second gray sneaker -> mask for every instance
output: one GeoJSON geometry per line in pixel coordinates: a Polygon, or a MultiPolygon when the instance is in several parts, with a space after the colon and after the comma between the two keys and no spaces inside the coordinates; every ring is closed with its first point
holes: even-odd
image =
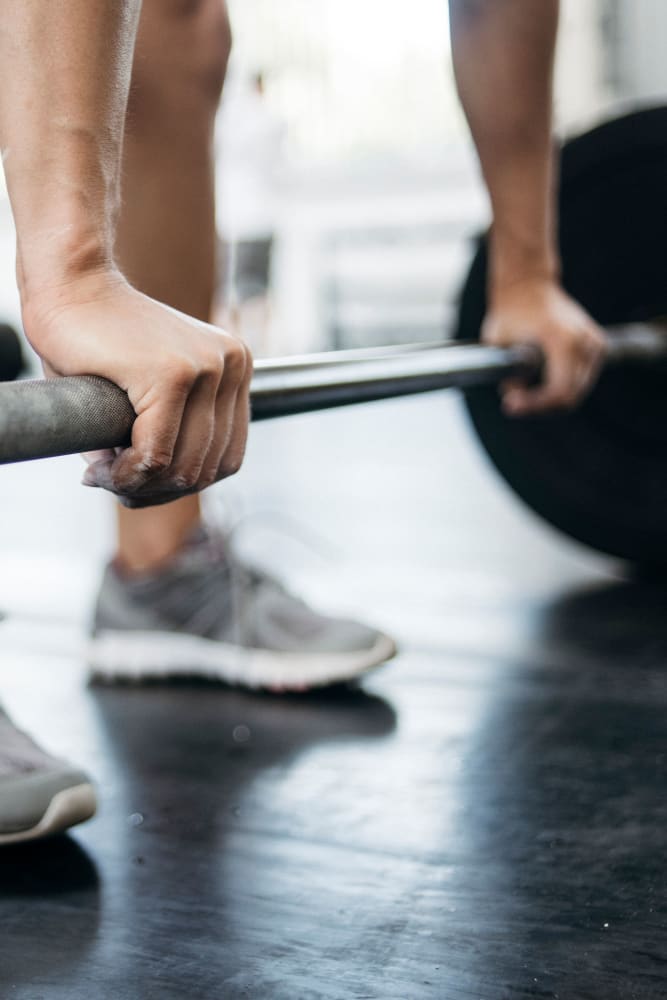
{"type": "Polygon", "coordinates": [[[230,553],[223,535],[201,529],[162,572],[129,577],[121,575],[113,565],[107,567],[98,596],[88,657],[95,678],[125,680],[185,675],[207,676],[245,687],[278,690],[299,690],[352,680],[394,656],[396,646],[389,636],[356,621],[322,615],[290,593],[270,575],[247,566],[230,553]]]}
{"type": "Polygon", "coordinates": [[[90,779],[84,772],[49,754],[37,745],[30,737],[15,726],[0,706],[0,846],[36,839],[61,832],[91,817],[96,809],[95,793],[90,779]]]}

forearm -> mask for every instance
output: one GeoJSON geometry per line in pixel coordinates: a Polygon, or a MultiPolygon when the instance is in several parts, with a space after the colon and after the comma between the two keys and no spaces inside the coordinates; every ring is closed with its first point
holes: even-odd
{"type": "Polygon", "coordinates": [[[17,230],[17,276],[24,306],[42,293],[91,270],[111,267],[125,113],[140,0],[0,0],[0,138],[9,194],[17,230]]]}
{"type": "Polygon", "coordinates": [[[460,96],[474,138],[491,201],[493,214],[490,293],[528,277],[556,277],[559,271],[555,216],[555,172],[551,132],[553,63],[558,20],[559,0],[450,0],[450,10],[454,65],[460,96]]]}

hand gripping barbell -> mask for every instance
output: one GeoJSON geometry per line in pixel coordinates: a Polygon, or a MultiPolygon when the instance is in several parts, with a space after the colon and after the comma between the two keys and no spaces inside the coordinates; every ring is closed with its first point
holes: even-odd
{"type": "MultiPolygon", "coordinates": [[[[602,551],[642,564],[667,566],[667,337],[660,326],[646,323],[667,313],[667,108],[645,110],[608,123],[565,145],[562,156],[559,222],[564,285],[600,323],[610,328],[608,361],[594,391],[576,411],[510,420],[501,413],[497,385],[510,376],[538,379],[543,358],[532,344],[506,349],[477,344],[486,305],[486,239],[482,239],[464,287],[455,340],[257,362],[251,390],[253,419],[257,420],[450,387],[464,388],[469,413],[483,444],[499,471],[531,508],[571,536],[602,551]]],[[[0,386],[0,462],[12,462],[121,445],[128,441],[134,415],[125,393],[104,379],[82,377],[19,382],[0,386]]]]}

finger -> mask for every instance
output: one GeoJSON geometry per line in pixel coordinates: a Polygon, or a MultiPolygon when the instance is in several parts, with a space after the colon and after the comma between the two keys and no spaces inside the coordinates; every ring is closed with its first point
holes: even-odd
{"type": "Polygon", "coordinates": [[[596,328],[592,331],[592,336],[587,340],[588,359],[591,364],[593,381],[597,380],[607,358],[609,350],[609,343],[607,338],[603,331],[596,328]]]}
{"type": "Polygon", "coordinates": [[[234,424],[238,391],[236,387],[229,389],[221,389],[218,395],[215,406],[214,432],[208,453],[201,469],[200,477],[204,488],[222,478],[217,473],[228,445],[234,433],[234,424]]]}
{"type": "Polygon", "coordinates": [[[200,475],[212,441],[215,425],[214,421],[216,388],[213,380],[200,379],[196,383],[184,409],[180,427],[171,462],[168,468],[150,478],[133,493],[118,495],[123,506],[132,509],[161,505],[197,492],[201,488],[200,475]]]}
{"type": "Polygon", "coordinates": [[[591,391],[597,382],[607,354],[607,342],[605,336],[596,329],[592,329],[582,340],[579,359],[576,369],[574,389],[575,404],[582,402],[591,391]]]}
{"type": "Polygon", "coordinates": [[[480,338],[482,342],[491,345],[502,346],[511,335],[511,332],[502,321],[499,321],[493,313],[487,313],[481,327],[480,338]]]}
{"type": "Polygon", "coordinates": [[[171,466],[167,471],[149,482],[145,488],[152,493],[163,491],[180,494],[198,488],[201,471],[210,450],[215,431],[215,421],[216,401],[222,377],[222,363],[219,370],[202,376],[196,381],[185,406],[178,436],[175,446],[171,466]]]}
{"type": "Polygon", "coordinates": [[[577,375],[570,358],[565,357],[547,358],[545,380],[541,385],[534,387],[518,386],[511,389],[503,398],[503,411],[511,416],[518,416],[543,413],[549,410],[571,408],[577,399],[577,375]]]}
{"type": "Polygon", "coordinates": [[[526,380],[513,377],[514,378],[509,378],[500,383],[499,387],[499,392],[502,398],[504,398],[517,390],[522,390],[528,388],[526,380]]]}
{"type": "Polygon", "coordinates": [[[602,364],[599,358],[594,358],[585,363],[580,364],[577,370],[575,390],[575,405],[581,403],[591,392],[597,383],[601,370],[602,364]]]}
{"type": "Polygon", "coordinates": [[[112,462],[116,456],[116,449],[103,449],[101,450],[86,452],[82,453],[81,456],[88,466],[101,462],[112,462]]]}
{"type": "MultiPolygon", "coordinates": [[[[224,363],[222,353],[211,359],[205,375],[197,380],[183,409],[177,439],[173,446],[172,460],[169,467],[152,475],[131,492],[123,492],[121,503],[130,508],[158,505],[200,491],[216,477],[205,472],[208,464],[216,471],[220,460],[234,436],[234,419],[239,385],[249,383],[251,370],[247,372],[249,353],[241,343],[225,337],[224,363]]],[[[228,473],[237,470],[239,462],[228,473]]]]}
{"type": "Polygon", "coordinates": [[[540,412],[548,407],[550,395],[543,389],[528,390],[521,387],[517,387],[502,396],[502,407],[504,414],[511,417],[528,415],[540,412]]]}
{"type": "Polygon", "coordinates": [[[224,381],[220,388],[216,412],[216,430],[213,443],[201,472],[201,478],[204,484],[208,485],[238,471],[244,454],[248,430],[249,408],[249,389],[252,376],[252,356],[249,350],[242,342],[238,341],[240,356],[235,362],[234,383],[233,391],[227,387],[224,381]]]}
{"type": "Polygon", "coordinates": [[[129,496],[138,493],[148,482],[168,469],[171,464],[188,395],[180,391],[161,396],[148,408],[136,417],[132,430],[132,443],[111,462],[99,462],[89,467],[84,478],[87,485],[99,486],[119,495],[129,496]]]}
{"type": "Polygon", "coordinates": [[[235,399],[232,432],[218,466],[216,478],[221,479],[235,474],[239,469],[242,463],[247,443],[250,414],[250,388],[253,371],[253,359],[250,351],[244,344],[245,366],[246,364],[245,374],[235,399]]]}

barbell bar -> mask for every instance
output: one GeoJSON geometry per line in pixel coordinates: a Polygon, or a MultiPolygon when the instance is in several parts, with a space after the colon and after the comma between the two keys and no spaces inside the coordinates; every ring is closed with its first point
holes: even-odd
{"type": "MultiPolygon", "coordinates": [[[[256,361],[251,388],[251,419],[260,420],[456,386],[493,384],[510,375],[534,377],[539,369],[539,356],[529,347],[510,350],[454,342],[434,345],[432,349],[411,352],[408,345],[399,350],[389,348],[386,353],[349,352],[340,362],[333,351],[331,355],[300,356],[291,364],[285,359],[256,361]]],[[[0,464],[4,464],[127,445],[135,416],[126,394],[111,382],[91,375],[23,381],[0,386],[0,464]]]]}
{"type": "MultiPolygon", "coordinates": [[[[251,418],[256,421],[449,388],[492,387],[511,377],[532,381],[538,380],[542,365],[541,351],[531,343],[508,348],[452,341],[324,353],[256,362],[251,387],[251,418]]],[[[0,385],[0,464],[7,464],[126,445],[129,441],[134,414],[126,394],[111,382],[91,375],[22,381],[0,385]]],[[[650,364],[667,360],[667,339],[658,328],[633,326],[610,331],[607,364],[635,363],[650,364]]]]}

